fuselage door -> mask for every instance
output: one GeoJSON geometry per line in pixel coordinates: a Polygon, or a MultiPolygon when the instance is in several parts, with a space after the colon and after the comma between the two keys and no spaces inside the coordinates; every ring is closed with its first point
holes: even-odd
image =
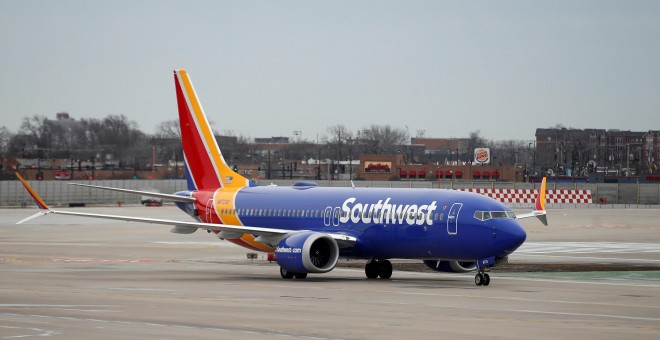
{"type": "Polygon", "coordinates": [[[339,207],[335,207],[334,210],[333,214],[332,219],[333,226],[339,226],[341,214],[341,210],[339,207]]]}
{"type": "Polygon", "coordinates": [[[326,207],[323,213],[324,223],[325,226],[330,226],[331,224],[332,216],[332,207],[326,207]]]}
{"type": "Polygon", "coordinates": [[[462,203],[454,203],[451,207],[448,214],[447,219],[447,231],[449,235],[456,235],[458,230],[458,219],[459,213],[463,205],[462,203]]]}

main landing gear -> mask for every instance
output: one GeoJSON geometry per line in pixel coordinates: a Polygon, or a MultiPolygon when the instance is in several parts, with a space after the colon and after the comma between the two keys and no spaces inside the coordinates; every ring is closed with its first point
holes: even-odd
{"type": "Polygon", "coordinates": [[[385,259],[381,260],[376,259],[372,259],[366,263],[365,268],[365,273],[367,278],[371,279],[375,279],[379,277],[383,279],[387,279],[391,278],[392,274],[392,265],[390,261],[385,259]]]}
{"type": "Polygon", "coordinates": [[[488,286],[490,282],[490,277],[488,273],[482,272],[481,271],[475,275],[475,279],[474,280],[476,285],[479,286],[483,285],[484,286],[488,286]]]}
{"type": "Polygon", "coordinates": [[[295,277],[297,279],[304,279],[307,277],[307,273],[295,273],[291,272],[286,269],[282,267],[280,267],[280,273],[282,278],[285,279],[291,279],[295,277]]]}

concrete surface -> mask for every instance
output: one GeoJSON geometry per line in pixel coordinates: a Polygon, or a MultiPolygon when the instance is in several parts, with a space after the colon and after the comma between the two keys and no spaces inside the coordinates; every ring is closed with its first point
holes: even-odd
{"type": "MultiPolygon", "coordinates": [[[[252,264],[246,257],[246,250],[203,232],[187,235],[170,234],[169,227],[50,215],[17,227],[15,222],[34,213],[31,209],[0,210],[0,339],[47,337],[62,339],[170,338],[175,339],[265,339],[386,339],[490,338],[503,339],[615,339],[658,338],[660,334],[660,270],[650,271],[551,273],[492,273],[491,286],[475,287],[472,275],[404,272],[396,271],[391,280],[366,280],[362,269],[338,268],[327,274],[311,275],[305,280],[281,280],[276,264],[270,264],[260,258],[252,264]]],[[[509,260],[530,263],[641,263],[660,266],[660,209],[568,209],[550,211],[550,228],[530,219],[524,221],[529,241],[509,260]]],[[[127,208],[86,208],[88,212],[183,219],[187,218],[174,207],[131,207],[127,208]]]]}

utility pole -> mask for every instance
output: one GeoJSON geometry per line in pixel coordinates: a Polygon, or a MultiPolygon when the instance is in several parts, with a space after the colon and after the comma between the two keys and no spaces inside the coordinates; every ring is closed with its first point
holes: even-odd
{"type": "Polygon", "coordinates": [[[320,146],[318,150],[317,167],[317,178],[315,179],[319,180],[321,179],[320,170],[320,161],[321,153],[321,149],[320,146]]]}
{"type": "Polygon", "coordinates": [[[267,175],[267,179],[271,179],[271,151],[269,148],[268,153],[268,164],[267,175]]]}

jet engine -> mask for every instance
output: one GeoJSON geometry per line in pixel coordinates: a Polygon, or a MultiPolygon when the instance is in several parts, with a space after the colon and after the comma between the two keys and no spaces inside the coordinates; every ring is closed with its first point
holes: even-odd
{"type": "Polygon", "coordinates": [[[295,234],[280,241],[275,251],[277,263],[283,268],[292,273],[323,273],[331,271],[335,266],[338,260],[339,254],[339,248],[337,242],[331,237],[326,234],[317,232],[304,232],[295,234]]]}
{"type": "Polygon", "coordinates": [[[464,273],[473,271],[477,269],[476,262],[462,261],[452,261],[430,260],[423,260],[424,264],[431,269],[435,271],[441,272],[464,273]]]}

